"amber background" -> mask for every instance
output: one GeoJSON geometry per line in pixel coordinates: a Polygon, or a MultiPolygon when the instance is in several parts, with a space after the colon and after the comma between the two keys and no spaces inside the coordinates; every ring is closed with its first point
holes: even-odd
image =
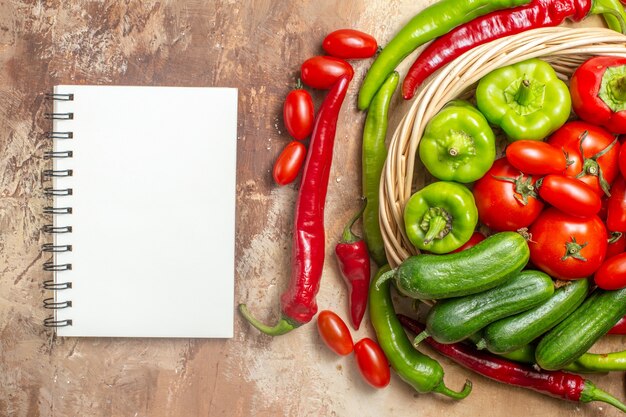
{"type": "MultiPolygon", "coordinates": [[[[0,1],[0,415],[22,417],[108,416],[145,417],[180,416],[325,416],[433,415],[530,416],[561,415],[616,416],[620,413],[602,404],[579,405],[500,385],[469,373],[437,355],[447,371],[446,382],[457,389],[468,376],[475,382],[473,395],[459,403],[433,395],[418,395],[394,375],[388,389],[375,391],[361,380],[352,357],[337,358],[322,345],[312,324],[274,340],[258,333],[236,316],[233,340],[91,339],[57,338],[41,325],[44,318],[42,281],[50,276],[42,271],[41,245],[49,239],[40,230],[48,221],[41,209],[50,203],[43,194],[42,170],[48,166],[42,154],[51,144],[41,135],[49,127],[42,117],[48,106],[41,95],[59,83],[206,86],[239,87],[236,267],[236,303],[245,301],[260,318],[269,322],[278,318],[278,297],[286,284],[289,271],[290,232],[297,185],[278,188],[271,181],[271,164],[288,140],[281,118],[282,100],[295,81],[301,61],[322,51],[319,46],[325,34],[340,27],[359,28],[374,35],[383,44],[414,14],[432,1],[395,0],[299,1],[71,1],[0,1]]],[[[318,305],[346,314],[346,294],[331,252],[342,227],[360,202],[360,138],[364,114],[356,111],[356,90],[369,62],[354,62],[356,76],[341,114],[326,210],[328,255],[318,305]]],[[[625,397],[622,374],[592,377],[597,383],[620,397],[625,397]]],[[[407,108],[396,96],[392,127],[407,108]]],[[[373,334],[367,320],[354,339],[373,334]]],[[[624,345],[619,336],[601,346],[607,349],[624,345]]],[[[592,18],[584,24],[601,24],[592,18]]],[[[323,95],[315,93],[318,104],[323,95]]]]}

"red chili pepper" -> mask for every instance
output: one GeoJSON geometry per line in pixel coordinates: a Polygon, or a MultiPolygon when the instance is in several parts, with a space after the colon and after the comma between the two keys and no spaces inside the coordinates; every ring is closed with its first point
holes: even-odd
{"type": "Polygon", "coordinates": [[[608,334],[625,335],[626,335],[626,316],[625,316],[619,320],[609,331],[608,334]]]}
{"type": "Polygon", "coordinates": [[[342,277],[349,291],[349,300],[351,320],[354,328],[358,330],[366,309],[367,304],[370,280],[370,261],[368,249],[364,240],[360,237],[354,234],[351,229],[354,224],[362,215],[365,208],[365,203],[362,208],[350,221],[345,227],[343,233],[341,241],[335,246],[335,252],[342,277]]]}
{"type": "Polygon", "coordinates": [[[589,13],[592,4],[591,0],[533,0],[528,4],[510,9],[499,10],[477,18],[452,30],[434,41],[422,51],[407,73],[402,86],[403,97],[407,100],[412,98],[416,90],[423,82],[430,75],[465,52],[487,42],[535,28],[554,26],[561,24],[567,17],[577,22],[581,20],[589,13]]]}
{"type": "MultiPolygon", "coordinates": [[[[511,385],[527,388],[562,399],[581,402],[600,401],[610,404],[626,413],[626,405],[608,393],[598,388],[590,381],[578,375],[562,371],[538,371],[531,366],[512,362],[503,358],[478,350],[469,345],[460,343],[446,344],[439,343],[430,338],[425,339],[429,345],[442,354],[463,366],[491,379],[511,385]]],[[[399,319],[404,327],[417,334],[423,331],[424,327],[416,321],[406,316],[398,314],[399,319]]]]}
{"type": "Polygon", "coordinates": [[[284,334],[310,321],[317,312],[317,304],[315,298],[319,290],[325,255],[324,209],[334,145],[338,116],[352,76],[347,74],[340,77],[331,89],[321,105],[315,121],[296,204],[293,233],[291,278],[288,287],[281,297],[282,316],[278,323],[272,327],[265,325],[251,315],[244,303],[239,305],[240,312],[252,325],[262,332],[274,336],[284,334]]]}

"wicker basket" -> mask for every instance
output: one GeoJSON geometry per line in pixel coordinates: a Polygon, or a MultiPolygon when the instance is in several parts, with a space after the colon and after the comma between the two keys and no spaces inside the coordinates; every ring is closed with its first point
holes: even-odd
{"type": "Polygon", "coordinates": [[[626,36],[604,28],[575,28],[558,27],[537,29],[500,39],[475,48],[464,54],[438,72],[421,90],[411,107],[398,126],[390,143],[389,152],[381,180],[380,195],[380,223],[390,266],[395,267],[408,257],[419,252],[409,241],[403,228],[403,210],[405,204],[417,187],[421,168],[416,165],[416,152],[426,124],[447,102],[455,98],[465,97],[472,93],[478,80],[495,69],[531,58],[540,58],[550,62],[562,79],[567,80],[577,66],[593,55],[613,55],[626,57],[626,36]]]}

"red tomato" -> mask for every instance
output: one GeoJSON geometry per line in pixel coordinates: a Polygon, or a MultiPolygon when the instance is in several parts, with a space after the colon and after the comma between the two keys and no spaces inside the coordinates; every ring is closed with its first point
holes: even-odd
{"type": "Polygon", "coordinates": [[[312,132],[314,121],[314,105],[311,95],[304,89],[299,88],[289,92],[285,100],[283,107],[283,118],[285,126],[289,134],[295,139],[302,140],[308,137],[312,132]]]}
{"type": "Polygon", "coordinates": [[[565,124],[551,135],[547,142],[556,147],[561,148],[567,153],[570,164],[567,168],[566,175],[578,178],[593,187],[599,195],[608,194],[608,188],[618,174],[618,160],[620,146],[614,135],[602,128],[582,121],[573,121],[565,124]],[[605,180],[604,186],[599,180],[601,174],[605,180]],[[581,155],[581,147],[584,155],[581,155]]]}
{"type": "Polygon", "coordinates": [[[605,259],[607,248],[607,231],[601,220],[596,216],[581,218],[567,214],[555,208],[551,207],[543,211],[529,229],[530,238],[529,242],[530,254],[530,260],[534,265],[553,277],[561,279],[577,279],[587,277],[593,274],[605,259]]]}
{"type": "Polygon", "coordinates": [[[611,195],[608,199],[607,204],[607,214],[606,225],[609,231],[626,232],[626,183],[620,175],[614,182],[611,188],[611,195]]]}
{"type": "Polygon", "coordinates": [[[534,186],[536,180],[525,176],[508,162],[506,158],[497,159],[488,172],[474,184],[473,191],[480,221],[492,230],[501,231],[514,231],[524,227],[528,227],[537,217],[543,208],[543,204],[537,198],[534,186]]]}
{"type": "Polygon", "coordinates": [[[544,177],[539,188],[539,196],[546,202],[566,213],[581,217],[588,217],[596,214],[600,211],[602,204],[600,196],[587,184],[575,178],[562,175],[556,175],[552,174],[544,177]]]}
{"type": "Polygon", "coordinates": [[[378,344],[373,340],[367,337],[362,339],[354,345],[354,350],[358,366],[362,376],[371,386],[378,388],[382,388],[388,385],[390,381],[390,370],[388,361],[384,353],[378,344]]]}
{"type": "Polygon", "coordinates": [[[506,156],[510,164],[526,174],[533,175],[538,175],[557,174],[564,173],[567,167],[567,161],[564,151],[545,142],[532,140],[520,140],[509,144],[506,148],[506,156]]]}
{"type": "Polygon", "coordinates": [[[607,290],[618,290],[626,287],[626,253],[622,253],[607,260],[599,267],[594,276],[594,281],[598,287],[607,290]]]}
{"type": "Polygon", "coordinates": [[[337,79],[346,74],[352,78],[354,71],[351,65],[343,59],[327,56],[316,56],[306,60],[301,67],[301,78],[303,83],[312,88],[320,89],[324,90],[329,89],[333,86],[337,79]]]}
{"type": "Polygon", "coordinates": [[[485,240],[485,236],[481,233],[477,231],[475,231],[467,242],[460,247],[453,251],[452,252],[452,253],[459,252],[470,248],[474,246],[478,243],[484,240],[485,240]]]}
{"type": "MultiPolygon", "coordinates": [[[[621,146],[620,149],[618,159],[619,169],[622,176],[626,178],[626,146],[621,146]]],[[[622,137],[624,136],[623,134],[622,137]]]]}
{"type": "Polygon", "coordinates": [[[318,314],[317,324],[318,332],[327,346],[336,353],[343,356],[350,354],[354,348],[353,340],[350,332],[346,324],[338,315],[331,311],[327,310],[323,310],[318,314]]]}
{"type": "Polygon", "coordinates": [[[327,35],[323,41],[322,48],[330,55],[338,58],[351,59],[367,58],[371,57],[376,53],[378,46],[375,38],[368,34],[354,29],[339,29],[327,35]]]}
{"type": "Polygon", "coordinates": [[[605,261],[612,257],[622,253],[626,251],[626,237],[623,233],[619,232],[611,232],[608,240],[607,251],[605,261]]]}
{"type": "Polygon", "coordinates": [[[305,146],[303,143],[296,141],[292,141],[286,145],[275,162],[273,170],[273,178],[278,185],[285,185],[291,183],[297,177],[306,155],[307,151],[305,146]]]}

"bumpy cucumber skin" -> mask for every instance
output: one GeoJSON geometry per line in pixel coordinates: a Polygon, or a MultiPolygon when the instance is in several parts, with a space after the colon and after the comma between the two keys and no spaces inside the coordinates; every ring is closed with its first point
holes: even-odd
{"type": "Polygon", "coordinates": [[[601,337],[626,314],[626,288],[618,290],[608,291],[597,289],[571,314],[543,337],[536,348],[535,357],[538,365],[543,369],[552,370],[560,369],[577,359],[584,353],[601,337]]]}
{"type": "Polygon", "coordinates": [[[505,317],[525,311],[547,300],[554,293],[554,285],[552,279],[546,274],[540,271],[526,270],[513,275],[510,279],[499,286],[480,293],[458,298],[442,301],[435,304],[427,316],[426,325],[428,334],[440,343],[454,343],[462,340],[479,331],[489,324],[505,317]]]}
{"type": "Polygon", "coordinates": [[[474,246],[461,252],[442,255],[433,255],[425,254],[414,256],[409,258],[396,269],[395,276],[396,286],[401,293],[415,299],[432,300],[463,296],[480,292],[493,288],[506,280],[512,274],[519,272],[527,263],[529,259],[529,250],[527,242],[520,234],[513,232],[501,232],[493,235],[474,246]]]}
{"type": "Polygon", "coordinates": [[[482,342],[489,351],[497,354],[508,353],[524,346],[536,339],[565,319],[585,300],[589,288],[588,279],[582,279],[569,282],[563,286],[555,290],[554,294],[547,300],[539,305],[529,310],[497,321],[487,326],[483,331],[482,342]]]}

